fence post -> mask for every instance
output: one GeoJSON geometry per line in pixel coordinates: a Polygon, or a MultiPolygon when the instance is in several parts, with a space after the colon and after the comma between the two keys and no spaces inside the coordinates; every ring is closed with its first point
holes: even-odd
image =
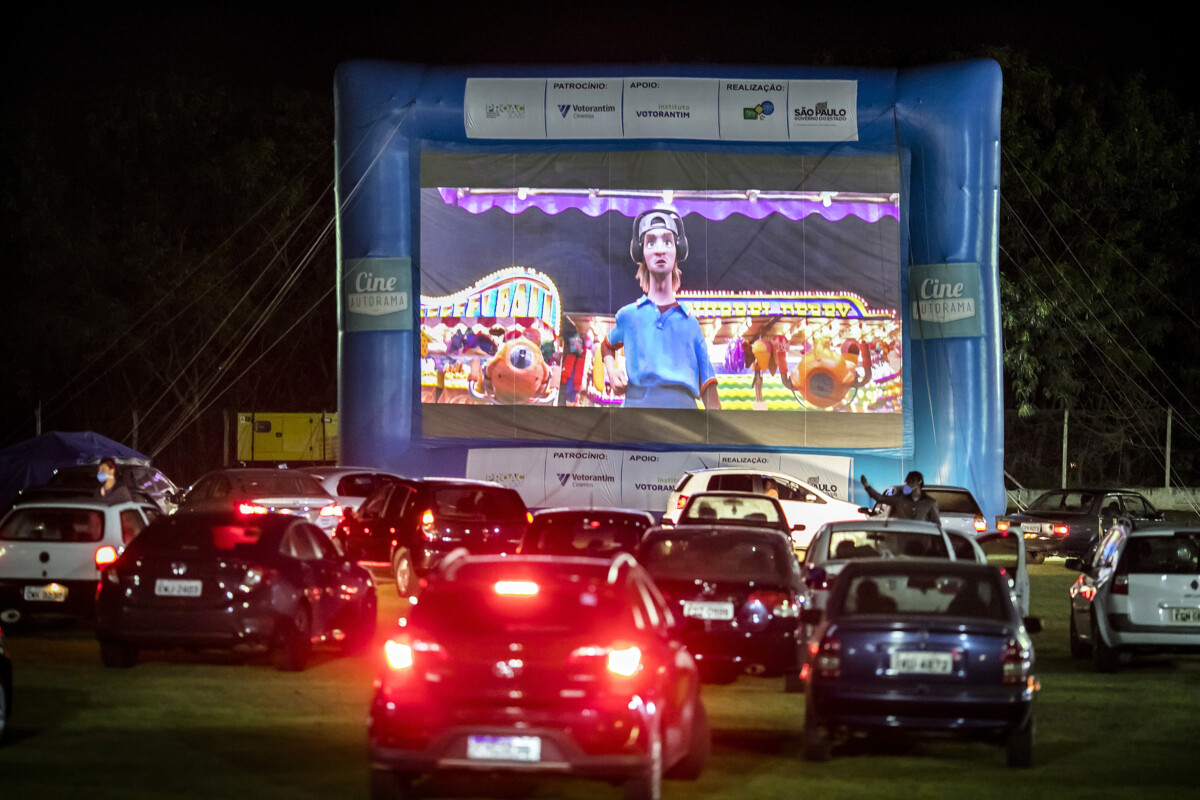
{"type": "Polygon", "coordinates": [[[1164,488],[1170,488],[1171,464],[1172,419],[1173,415],[1173,407],[1168,407],[1167,411],[1166,434],[1165,459],[1164,488]]]}
{"type": "Polygon", "coordinates": [[[1068,432],[1069,410],[1064,407],[1063,424],[1062,455],[1062,467],[1061,488],[1066,490],[1067,486],[1068,460],[1068,432]]]}

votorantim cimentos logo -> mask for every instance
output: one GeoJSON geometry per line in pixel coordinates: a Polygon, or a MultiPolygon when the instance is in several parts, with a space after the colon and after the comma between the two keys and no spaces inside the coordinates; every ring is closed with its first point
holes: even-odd
{"type": "Polygon", "coordinates": [[[368,258],[344,261],[343,268],[344,323],[346,330],[411,329],[411,260],[407,258],[368,258]]]}

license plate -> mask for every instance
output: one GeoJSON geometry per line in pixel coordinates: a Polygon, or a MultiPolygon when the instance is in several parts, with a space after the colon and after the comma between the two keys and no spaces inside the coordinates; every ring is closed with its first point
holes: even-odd
{"type": "Polygon", "coordinates": [[[1187,624],[1200,623],[1200,608],[1194,607],[1169,607],[1171,621],[1177,623],[1183,623],[1187,624]]]}
{"type": "Polygon", "coordinates": [[[468,736],[467,756],[471,759],[533,762],[540,761],[541,739],[535,736],[468,736]]]}
{"type": "Polygon", "coordinates": [[[157,579],[155,583],[155,594],[159,596],[178,597],[200,597],[202,590],[202,581],[196,580],[157,579]]]}
{"type": "Polygon", "coordinates": [[[942,652],[907,651],[891,652],[891,669],[898,674],[926,674],[943,675],[952,673],[953,660],[951,654],[942,652]]]}
{"type": "Polygon", "coordinates": [[[735,616],[732,602],[685,601],[683,605],[684,616],[692,618],[707,620],[732,620],[735,616]]]}
{"type": "Polygon", "coordinates": [[[1023,523],[1021,526],[1021,530],[1026,533],[1040,533],[1042,529],[1041,523],[1023,523]]]}
{"type": "Polygon", "coordinates": [[[69,591],[66,587],[56,583],[51,583],[43,586],[26,586],[23,590],[23,597],[25,601],[36,602],[65,602],[69,591]]]}

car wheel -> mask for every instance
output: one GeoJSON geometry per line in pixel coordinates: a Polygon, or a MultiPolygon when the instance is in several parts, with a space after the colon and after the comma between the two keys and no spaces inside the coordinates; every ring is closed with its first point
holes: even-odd
{"type": "Polygon", "coordinates": [[[345,632],[345,637],[342,642],[343,649],[349,653],[358,653],[367,649],[373,642],[377,628],[378,602],[373,590],[369,590],[360,609],[356,612],[352,610],[348,612],[350,616],[345,632]]]}
{"type": "Polygon", "coordinates": [[[623,794],[624,800],[660,800],[663,771],[663,758],[661,736],[658,727],[658,721],[656,720],[651,724],[650,735],[650,763],[644,772],[626,781],[623,788],[623,794]]]}
{"type": "Polygon", "coordinates": [[[1098,622],[1093,612],[1091,623],[1092,655],[1094,669],[1098,672],[1111,673],[1117,670],[1119,658],[1119,649],[1109,646],[1104,640],[1099,629],[1098,622]]]}
{"type": "Polygon", "coordinates": [[[138,661],[138,647],[124,642],[108,640],[100,642],[100,649],[101,661],[105,667],[127,669],[133,667],[138,661]]]}
{"type": "Polygon", "coordinates": [[[312,644],[311,633],[311,617],[306,606],[300,605],[292,617],[280,619],[279,631],[274,654],[275,668],[281,671],[302,671],[307,664],[311,651],[312,644]]]}
{"type": "Polygon", "coordinates": [[[398,595],[402,598],[407,598],[414,594],[417,583],[409,549],[401,547],[396,550],[392,560],[392,569],[398,595]]]}
{"type": "Polygon", "coordinates": [[[668,771],[668,777],[687,780],[695,780],[700,776],[709,761],[711,754],[712,740],[710,722],[703,703],[698,694],[694,701],[694,710],[688,750],[682,759],[668,771]]]}
{"type": "Polygon", "coordinates": [[[1031,553],[1027,553],[1027,558],[1030,563],[1035,564],[1042,564],[1045,560],[1046,556],[1046,552],[1033,552],[1031,553]]]}
{"type": "Polygon", "coordinates": [[[413,785],[415,777],[412,773],[395,771],[373,767],[370,772],[369,788],[371,800],[406,800],[417,796],[413,789],[413,785]]]}
{"type": "Polygon", "coordinates": [[[832,745],[829,736],[815,710],[811,692],[806,699],[803,732],[803,754],[806,761],[822,762],[830,760],[832,753],[832,745]]]}
{"type": "Polygon", "coordinates": [[[1073,607],[1069,605],[1069,638],[1070,654],[1072,658],[1081,659],[1088,657],[1091,653],[1091,647],[1086,643],[1082,641],[1078,631],[1073,607]]]}
{"type": "Polygon", "coordinates": [[[1019,728],[1009,734],[1006,744],[1006,761],[1008,766],[1012,768],[1028,768],[1032,766],[1033,755],[1034,721],[1032,711],[1027,721],[1019,728]]]}

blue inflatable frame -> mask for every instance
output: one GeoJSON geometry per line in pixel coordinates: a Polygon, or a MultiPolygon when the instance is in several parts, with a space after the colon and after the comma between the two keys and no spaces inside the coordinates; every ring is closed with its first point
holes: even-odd
{"type": "MultiPolygon", "coordinates": [[[[1004,511],[1003,466],[1003,396],[998,271],[999,131],[1002,81],[999,65],[988,59],[904,69],[802,67],[637,65],[435,68],[412,64],[358,61],[341,64],[335,78],[339,293],[338,379],[341,462],[392,469],[407,474],[464,475],[469,448],[521,445],[519,441],[432,440],[420,436],[419,350],[415,330],[346,330],[345,264],[357,259],[413,259],[412,294],[419,294],[419,215],[417,167],[424,142],[468,149],[482,140],[468,138],[463,116],[467,78],[618,78],[642,76],[857,81],[858,142],[786,144],[797,154],[897,154],[902,164],[901,288],[904,345],[906,445],[894,451],[824,451],[855,458],[855,472],[867,474],[877,486],[899,481],[909,469],[920,469],[928,482],[970,487],[989,519],[1004,511]],[[911,265],[973,264],[979,272],[978,307],[982,335],[911,339],[913,306],[908,290],[911,265]]],[[[590,141],[593,150],[726,147],[725,142],[590,141]]],[[[514,150],[553,150],[555,139],[532,142],[503,142],[514,150]]]]}

